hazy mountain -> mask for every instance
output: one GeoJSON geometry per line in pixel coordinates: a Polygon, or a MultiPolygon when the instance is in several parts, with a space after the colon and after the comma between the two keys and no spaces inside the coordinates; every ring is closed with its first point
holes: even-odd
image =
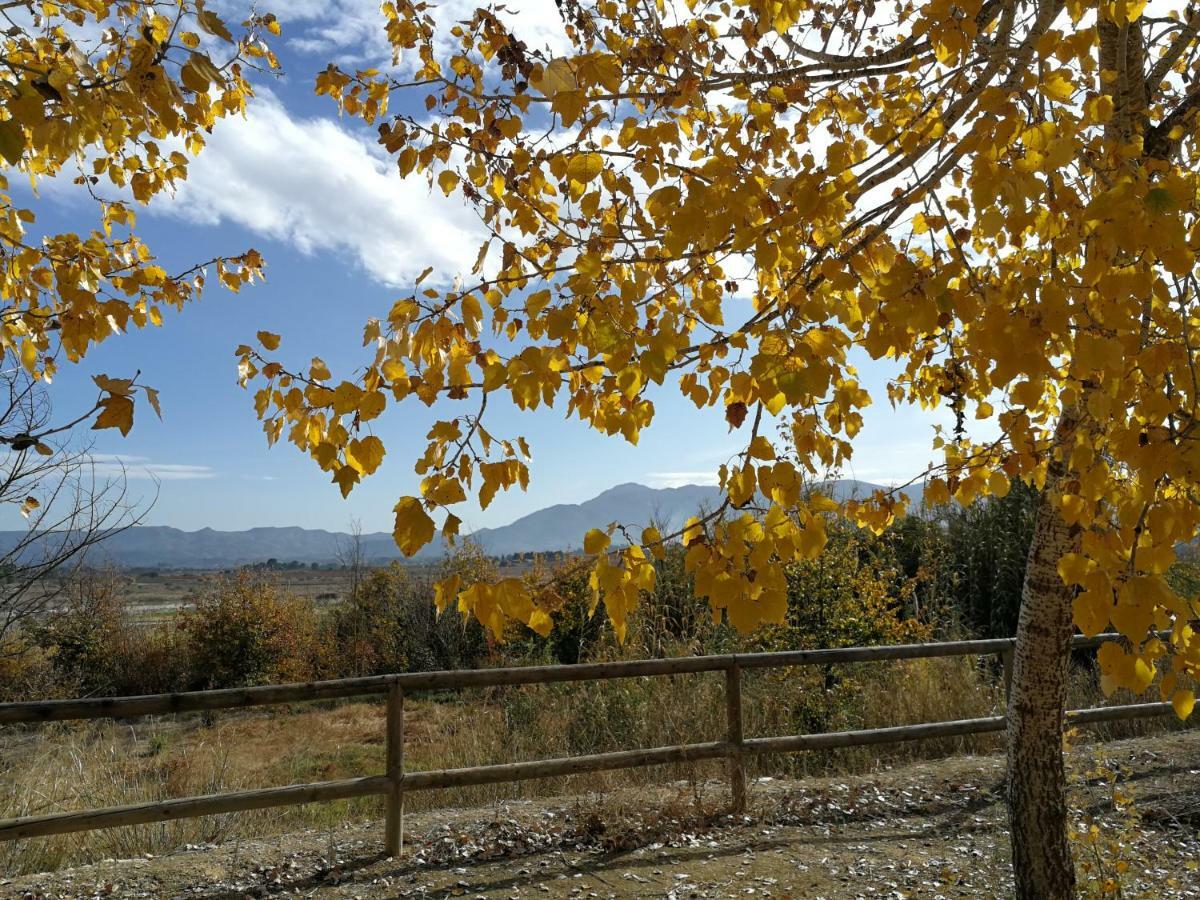
{"type": "MultiPolygon", "coordinates": [[[[139,526],[115,535],[96,547],[89,559],[93,564],[106,562],[120,566],[192,569],[222,568],[270,560],[330,563],[338,561],[340,548],[347,546],[351,537],[344,533],[293,527],[268,527],[237,531],[219,531],[209,528],[189,532],[166,526],[139,526]]],[[[587,529],[616,521],[640,527],[655,522],[665,531],[679,528],[688,517],[719,503],[720,493],[716,487],[695,485],[658,489],[626,482],[580,504],[559,504],[531,513],[503,527],[479,529],[471,536],[488,554],[499,555],[532,551],[577,549],[587,529]]],[[[362,534],[363,555],[372,563],[402,558],[389,533],[362,534]]],[[[829,482],[829,490],[837,499],[868,494],[878,486],[853,480],[829,482]]],[[[418,559],[429,560],[442,556],[445,548],[437,541],[418,554],[418,559]]],[[[0,532],[0,547],[12,546],[23,532],[0,532]]],[[[919,500],[920,486],[905,491],[919,500]]]]}

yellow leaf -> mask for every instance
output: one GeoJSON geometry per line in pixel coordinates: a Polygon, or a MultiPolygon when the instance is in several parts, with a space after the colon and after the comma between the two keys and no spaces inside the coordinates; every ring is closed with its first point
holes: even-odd
{"type": "Polygon", "coordinates": [[[1137,657],[1134,661],[1131,676],[1131,682],[1129,686],[1135,693],[1143,693],[1153,680],[1155,675],[1155,668],[1142,657],[1137,657]]]}
{"type": "Polygon", "coordinates": [[[400,499],[394,507],[395,521],[393,536],[398,547],[405,556],[411,557],[432,540],[435,532],[435,524],[426,512],[420,500],[411,496],[405,496],[400,499]]]}
{"type": "Polygon", "coordinates": [[[1086,573],[1095,565],[1080,553],[1069,553],[1062,556],[1057,565],[1057,571],[1065,584],[1083,584],[1086,573]]]}
{"type": "Polygon", "coordinates": [[[1191,714],[1195,704],[1195,693],[1191,690],[1182,689],[1175,691],[1172,700],[1172,705],[1175,713],[1180,720],[1186,720],[1191,714]]]}
{"type": "Polygon", "coordinates": [[[1112,601],[1111,592],[1107,595],[1097,590],[1090,590],[1079,593],[1073,600],[1073,619],[1085,636],[1091,637],[1101,633],[1108,626],[1113,605],[1112,601]]]}
{"type": "Polygon", "coordinates": [[[584,549],[586,553],[594,555],[602,552],[610,545],[610,539],[609,535],[599,529],[593,528],[586,533],[584,540],[584,549]]]}
{"type": "Polygon", "coordinates": [[[539,608],[535,608],[530,615],[527,624],[529,628],[542,637],[548,637],[553,628],[553,620],[548,613],[539,608]]]}
{"type": "Polygon", "coordinates": [[[257,332],[257,338],[266,350],[273,351],[279,347],[281,339],[279,335],[266,331],[261,330],[257,332]]]}
{"type": "Polygon", "coordinates": [[[777,458],[774,449],[768,440],[764,436],[756,435],[749,445],[748,451],[748,455],[753,458],[766,461],[773,461],[777,458]]]}
{"type": "Polygon", "coordinates": [[[17,123],[10,120],[0,122],[0,155],[11,165],[16,166],[22,159],[25,149],[25,140],[24,131],[17,123]]]}
{"type": "Polygon", "coordinates": [[[447,578],[436,582],[434,599],[436,607],[439,613],[443,612],[458,596],[461,580],[460,575],[454,574],[447,578]]]}
{"type": "Polygon", "coordinates": [[[189,90],[197,94],[205,94],[211,85],[220,83],[221,79],[220,73],[205,54],[199,53],[193,53],[180,69],[180,78],[184,86],[189,90]]]}
{"type": "Polygon", "coordinates": [[[574,154],[570,159],[567,166],[567,177],[574,181],[585,184],[597,177],[603,169],[603,157],[597,153],[574,154]]]}
{"type": "Polygon", "coordinates": [[[20,352],[22,365],[28,372],[32,373],[36,371],[38,359],[38,348],[36,344],[32,339],[26,338],[21,344],[20,352]]]}
{"type": "Polygon", "coordinates": [[[358,470],[351,465],[334,465],[333,471],[332,481],[337,484],[343,497],[348,497],[353,488],[360,480],[360,474],[358,470]]]}
{"type": "Polygon", "coordinates": [[[378,437],[371,435],[360,439],[352,440],[346,449],[345,453],[347,462],[363,475],[369,475],[375,472],[381,463],[385,453],[384,445],[378,437]]]}
{"type": "Polygon", "coordinates": [[[1006,475],[1000,471],[994,471],[988,475],[988,490],[991,495],[998,498],[1003,498],[1010,492],[1010,482],[1006,475]]]}
{"type": "Polygon", "coordinates": [[[232,35],[222,20],[214,13],[208,10],[203,10],[197,13],[197,21],[201,29],[212,35],[220,37],[225,40],[230,42],[234,41],[232,35]]]}
{"type": "Polygon", "coordinates": [[[938,478],[928,480],[923,495],[923,501],[926,506],[935,507],[949,503],[951,499],[951,495],[947,484],[945,480],[938,478]]]}
{"type": "MultiPolygon", "coordinates": [[[[444,194],[448,196],[454,191],[459,181],[459,176],[454,171],[448,170],[443,170],[438,177],[438,183],[444,194]]],[[[419,283],[431,269],[427,269],[425,273],[416,281],[419,283]]]]}
{"type": "Polygon", "coordinates": [[[652,526],[644,528],[641,536],[643,544],[655,558],[661,560],[665,559],[665,550],[662,544],[662,538],[658,529],[652,526]]]}
{"type": "Polygon", "coordinates": [[[1042,79],[1038,86],[1039,91],[1048,98],[1056,102],[1065,103],[1070,101],[1074,90],[1074,86],[1069,72],[1063,69],[1057,69],[1042,79]]]}
{"type": "Polygon", "coordinates": [[[1087,117],[1091,122],[1098,124],[1106,123],[1111,119],[1114,109],[1114,101],[1110,95],[1100,95],[1088,99],[1084,104],[1084,110],[1087,117]]]}
{"type": "Polygon", "coordinates": [[[552,99],[559,92],[576,90],[578,86],[575,75],[568,60],[561,57],[553,60],[544,67],[540,76],[536,75],[530,79],[530,84],[545,96],[552,99]]]}

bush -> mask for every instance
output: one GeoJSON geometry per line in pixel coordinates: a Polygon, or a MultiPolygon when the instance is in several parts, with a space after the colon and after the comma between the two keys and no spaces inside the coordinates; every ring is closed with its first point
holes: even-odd
{"type": "Polygon", "coordinates": [[[369,572],[346,603],[331,610],[326,633],[329,643],[337,648],[337,670],[340,675],[355,676],[476,667],[490,652],[482,627],[473,619],[464,622],[453,610],[439,616],[433,601],[433,578],[457,574],[468,580],[487,578],[494,574],[482,553],[468,543],[442,563],[440,572],[420,575],[399,564],[369,572]]]}
{"type": "Polygon", "coordinates": [[[273,582],[263,577],[243,572],[230,579],[220,580],[202,596],[194,608],[180,613],[176,621],[182,647],[187,659],[187,689],[234,687],[265,683],[310,680],[323,668],[318,617],[311,603],[281,592],[273,582]]]}
{"type": "Polygon", "coordinates": [[[111,571],[81,573],[65,585],[60,608],[29,630],[30,637],[46,655],[59,693],[66,696],[121,695],[170,691],[181,687],[184,666],[171,627],[138,623],[127,614],[124,599],[124,580],[111,571]]]}
{"type": "Polygon", "coordinates": [[[61,686],[57,680],[51,656],[44,647],[38,645],[32,635],[25,631],[15,631],[0,640],[0,702],[11,702],[54,697],[61,694],[61,686]]]}

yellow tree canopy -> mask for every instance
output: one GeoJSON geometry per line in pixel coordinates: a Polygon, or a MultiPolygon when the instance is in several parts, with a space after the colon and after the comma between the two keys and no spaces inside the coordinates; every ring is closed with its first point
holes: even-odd
{"type": "MultiPolygon", "coordinates": [[[[262,261],[256,252],[210,260],[175,274],[168,273],[134,232],[135,209],[187,177],[188,158],[203,149],[207,133],[221,117],[243,113],[250,91],[245,69],[277,65],[262,36],[279,33],[274,16],[261,15],[246,21],[239,36],[201,0],[168,4],[137,0],[62,0],[54,3],[0,3],[4,27],[0,45],[0,352],[21,364],[32,377],[49,381],[62,361],[78,362],[93,345],[129,328],[163,324],[163,310],[180,307],[199,294],[211,267],[225,286],[235,291],[261,273],[262,261]],[[39,232],[35,192],[48,179],[71,180],[94,197],[99,218],[90,234],[39,232]]],[[[132,424],[135,391],[141,389],[157,411],[157,393],[133,379],[99,376],[99,398],[93,425],[127,433],[132,424]]],[[[38,435],[20,435],[14,449],[35,446],[49,454],[38,435]]]]}
{"type": "MultiPolygon", "coordinates": [[[[468,284],[416,289],[366,325],[363,369],[336,378],[319,358],[301,370],[271,357],[279,338],[263,333],[263,349],[240,347],[243,376],[259,381],[255,402],[270,441],[285,437],[312,456],[346,492],[376,469],[385,451],[370,423],[405,402],[464,409],[434,425],[417,466],[422,493],[396,503],[396,539],[406,554],[457,528],[456,505],[528,482],[530,450],[518,436],[489,433],[484,409],[498,392],[524,410],[554,404],[601,432],[633,442],[655,421],[649,386],[666,384],[745,435],[744,451],[719,473],[727,502],[677,536],[596,529],[585,537],[598,596],[618,630],[654,572],[649,560],[667,539],[683,539],[698,590],[739,629],[782,619],[786,600],[777,562],[821,552],[826,511],[802,499],[802,481],[849,461],[867,403],[953,408],[960,426],[934,440],[942,462],[926,475],[929,503],[1002,495],[1016,479],[1051,488],[1051,500],[1081,533],[1079,551],[1062,559],[1061,577],[1081,587],[1074,616],[1089,635],[1112,625],[1129,639],[1101,652],[1106,684],[1144,688],[1162,643],[1149,639],[1153,627],[1173,628],[1177,671],[1200,664],[1193,599],[1175,596],[1162,577],[1200,522],[1197,359],[1197,81],[1199,13],[1145,17],[1142,3],[1045,0],[734,0],[672,4],[627,0],[561,4],[572,52],[552,58],[525,45],[493,9],[446,28],[423,3],[392,0],[382,5],[401,74],[327,69],[316,82],[347,113],[374,122],[402,177],[418,177],[473,206],[490,235],[468,284]],[[869,397],[849,360],[856,349],[897,367],[884,397],[869,397]],[[387,100],[400,94],[417,113],[386,117],[387,100]],[[970,421],[994,424],[998,439],[972,440],[970,421]],[[790,446],[771,439],[783,422],[790,446]]],[[[549,599],[510,583],[443,586],[438,598],[498,629],[510,617],[544,628],[549,599]]],[[[884,529],[903,508],[902,497],[881,494],[842,510],[866,527],[884,529]]]]}

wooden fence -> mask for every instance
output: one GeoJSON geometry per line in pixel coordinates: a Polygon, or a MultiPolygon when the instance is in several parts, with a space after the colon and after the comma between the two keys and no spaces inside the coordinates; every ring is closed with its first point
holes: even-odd
{"type": "MultiPolygon", "coordinates": [[[[998,716],[852,731],[771,737],[744,737],[742,720],[741,673],[746,669],[839,664],[959,656],[998,656],[1009,684],[1014,639],[983,640],[692,657],[570,665],[411,673],[295,684],[129,697],[64,700],[0,704],[0,725],[210,711],[368,695],[386,695],[386,772],[363,777],[144,803],[118,807],[0,820],[0,841],[375,795],[386,797],[385,850],[397,856],[402,844],[403,799],[406,792],[495,783],[711,759],[728,759],[733,811],[744,810],[746,791],[745,756],[869,745],[1003,731],[1006,718],[998,716]],[[407,772],[404,766],[404,698],[411,691],[724,672],[728,728],[725,740],[457,769],[407,772]]],[[[1170,714],[1171,703],[1146,703],[1069,711],[1067,716],[1074,725],[1170,714]]],[[[1075,648],[1093,648],[1116,634],[1074,639],[1075,648]]]]}

